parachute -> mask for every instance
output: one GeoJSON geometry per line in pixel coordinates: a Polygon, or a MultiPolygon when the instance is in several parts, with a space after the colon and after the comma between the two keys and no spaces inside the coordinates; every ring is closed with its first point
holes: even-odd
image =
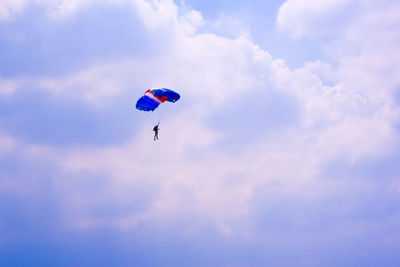
{"type": "Polygon", "coordinates": [[[154,111],[160,104],[165,102],[166,101],[173,102],[173,103],[179,100],[180,99],[180,95],[172,90],[165,88],[151,88],[153,89],[148,89],[143,96],[139,98],[136,104],[136,109],[143,111],[154,111]]]}

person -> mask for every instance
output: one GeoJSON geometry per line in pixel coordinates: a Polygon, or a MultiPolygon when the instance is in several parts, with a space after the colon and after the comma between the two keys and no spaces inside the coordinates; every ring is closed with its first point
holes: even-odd
{"type": "Polygon", "coordinates": [[[158,123],[155,127],[154,125],[153,131],[155,132],[154,135],[154,141],[158,140],[159,138],[158,137],[159,125],[159,121],[158,123]]]}

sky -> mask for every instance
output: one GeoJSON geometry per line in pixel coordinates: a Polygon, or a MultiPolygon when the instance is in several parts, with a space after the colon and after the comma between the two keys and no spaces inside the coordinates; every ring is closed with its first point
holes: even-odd
{"type": "Polygon", "coordinates": [[[292,0],[251,1],[203,0],[0,0],[0,266],[389,266],[400,266],[400,9],[398,0],[292,0]],[[157,87],[171,88],[181,94],[181,99],[175,103],[163,103],[153,114],[135,110],[136,101],[147,89],[157,87]],[[159,140],[154,143],[152,128],[160,120],[159,140]]]}

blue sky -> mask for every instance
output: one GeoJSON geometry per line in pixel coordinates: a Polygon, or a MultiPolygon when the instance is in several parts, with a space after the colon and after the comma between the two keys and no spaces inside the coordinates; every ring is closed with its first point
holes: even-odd
{"type": "Polygon", "coordinates": [[[5,0],[0,3],[0,266],[399,266],[400,228],[400,104],[399,2],[366,0],[184,1],[158,0],[5,0]],[[165,103],[150,115],[134,108],[137,99],[150,87],[170,87],[182,95],[175,104],[165,103]],[[154,143],[152,128],[160,120],[160,140],[154,143]]]}

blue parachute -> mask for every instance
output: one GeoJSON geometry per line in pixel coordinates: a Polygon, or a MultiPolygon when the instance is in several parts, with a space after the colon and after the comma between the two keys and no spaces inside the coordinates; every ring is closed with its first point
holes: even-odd
{"type": "Polygon", "coordinates": [[[165,88],[154,88],[152,89],[148,89],[142,97],[140,97],[136,104],[136,108],[139,110],[144,111],[153,111],[162,103],[166,101],[173,102],[175,102],[180,99],[180,95],[172,90],[165,88]]]}

